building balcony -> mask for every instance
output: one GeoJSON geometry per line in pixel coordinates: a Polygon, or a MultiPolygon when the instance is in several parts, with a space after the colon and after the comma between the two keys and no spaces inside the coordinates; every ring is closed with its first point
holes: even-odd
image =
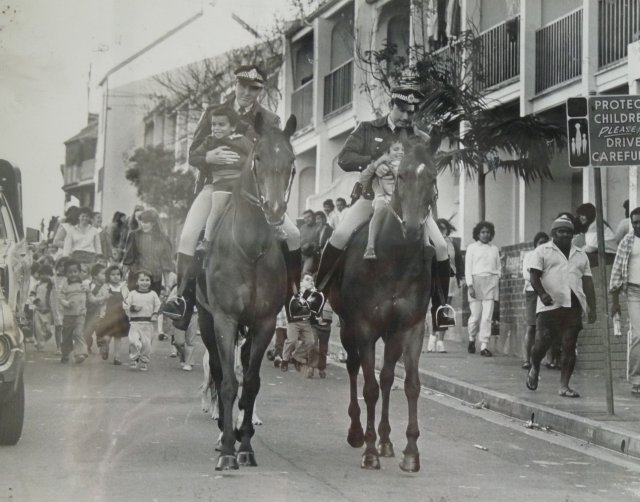
{"type": "Polygon", "coordinates": [[[63,190],[67,191],[69,188],[81,186],[86,186],[94,182],[95,159],[90,159],[82,162],[83,164],[66,166],[63,167],[63,190]]]}
{"type": "Polygon", "coordinates": [[[538,94],[550,88],[578,77],[582,74],[582,46],[583,12],[580,8],[545,26],[536,31],[535,82],[535,92],[538,94]]]}
{"type": "Polygon", "coordinates": [[[619,62],[627,57],[628,44],[640,40],[640,0],[600,0],[599,5],[598,33],[599,47],[598,64],[600,68],[619,62]]]}
{"type": "Polygon", "coordinates": [[[291,112],[296,116],[298,124],[298,130],[302,130],[312,125],[313,117],[313,78],[296,89],[291,96],[291,112]]]}
{"type": "Polygon", "coordinates": [[[518,77],[520,73],[520,17],[517,16],[479,34],[477,41],[477,52],[473,60],[474,76],[474,82],[476,89],[481,90],[493,88],[518,77]]]}
{"type": "Polygon", "coordinates": [[[324,105],[323,112],[325,118],[351,105],[353,96],[353,60],[348,61],[325,76],[324,87],[324,105]]]}

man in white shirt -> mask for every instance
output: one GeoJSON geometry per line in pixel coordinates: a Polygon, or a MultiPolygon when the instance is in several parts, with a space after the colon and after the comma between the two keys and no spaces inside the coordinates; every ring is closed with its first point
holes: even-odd
{"type": "Polygon", "coordinates": [[[576,357],[575,351],[578,336],[582,328],[582,313],[587,312],[589,324],[596,322],[596,305],[595,292],[588,259],[584,250],[571,244],[574,230],[573,222],[565,216],[561,216],[553,222],[551,229],[552,241],[538,247],[534,252],[529,263],[530,283],[538,295],[536,314],[536,336],[535,343],[531,356],[532,367],[527,375],[526,386],[531,390],[537,390],[540,363],[554,339],[560,337],[562,345],[561,376],[561,385],[559,393],[562,397],[579,398],[579,393],[568,386],[575,365],[576,357]]]}

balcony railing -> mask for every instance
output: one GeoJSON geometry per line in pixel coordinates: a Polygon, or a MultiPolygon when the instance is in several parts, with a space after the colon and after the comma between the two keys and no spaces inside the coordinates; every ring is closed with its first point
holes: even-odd
{"type": "Polygon", "coordinates": [[[437,69],[441,73],[457,80],[461,77],[463,64],[462,47],[458,44],[454,43],[438,49],[432,53],[432,58],[434,58],[434,63],[437,69]]]}
{"type": "Polygon", "coordinates": [[[292,113],[296,116],[298,124],[298,129],[302,129],[312,124],[313,112],[313,80],[310,80],[301,86],[292,93],[291,99],[292,113]]]}
{"type": "Polygon", "coordinates": [[[582,36],[583,22],[582,9],[579,9],[536,31],[535,82],[535,92],[539,93],[549,88],[572,79],[581,75],[582,71],[582,36]]]}
{"type": "Polygon", "coordinates": [[[640,0],[599,0],[599,52],[598,63],[600,67],[614,63],[627,57],[628,44],[640,39],[640,0]]]}
{"type": "Polygon", "coordinates": [[[348,105],[352,102],[353,88],[353,60],[350,60],[327,75],[325,76],[324,89],[324,115],[325,117],[333,112],[342,108],[348,105]]]}
{"type": "Polygon", "coordinates": [[[477,40],[477,54],[474,60],[474,66],[475,84],[478,90],[489,88],[518,76],[520,60],[519,54],[520,48],[520,20],[518,16],[480,34],[477,40]]]}

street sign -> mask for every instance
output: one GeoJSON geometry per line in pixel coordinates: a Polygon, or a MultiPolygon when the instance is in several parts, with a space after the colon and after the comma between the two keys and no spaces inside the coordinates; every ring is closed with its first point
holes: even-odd
{"type": "Polygon", "coordinates": [[[603,167],[626,166],[640,164],[640,95],[604,95],[587,97],[571,98],[567,99],[567,128],[569,163],[570,167],[603,167]]]}

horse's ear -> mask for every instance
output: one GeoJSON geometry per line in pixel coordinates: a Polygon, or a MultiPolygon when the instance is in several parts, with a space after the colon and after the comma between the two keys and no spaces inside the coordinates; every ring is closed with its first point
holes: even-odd
{"type": "Polygon", "coordinates": [[[284,131],[284,135],[288,138],[290,138],[296,130],[297,126],[297,121],[296,116],[292,114],[287,121],[285,127],[284,131]]]}
{"type": "Polygon", "coordinates": [[[264,123],[264,118],[261,112],[257,112],[254,121],[254,129],[258,135],[259,136],[263,135],[264,123]]]}

